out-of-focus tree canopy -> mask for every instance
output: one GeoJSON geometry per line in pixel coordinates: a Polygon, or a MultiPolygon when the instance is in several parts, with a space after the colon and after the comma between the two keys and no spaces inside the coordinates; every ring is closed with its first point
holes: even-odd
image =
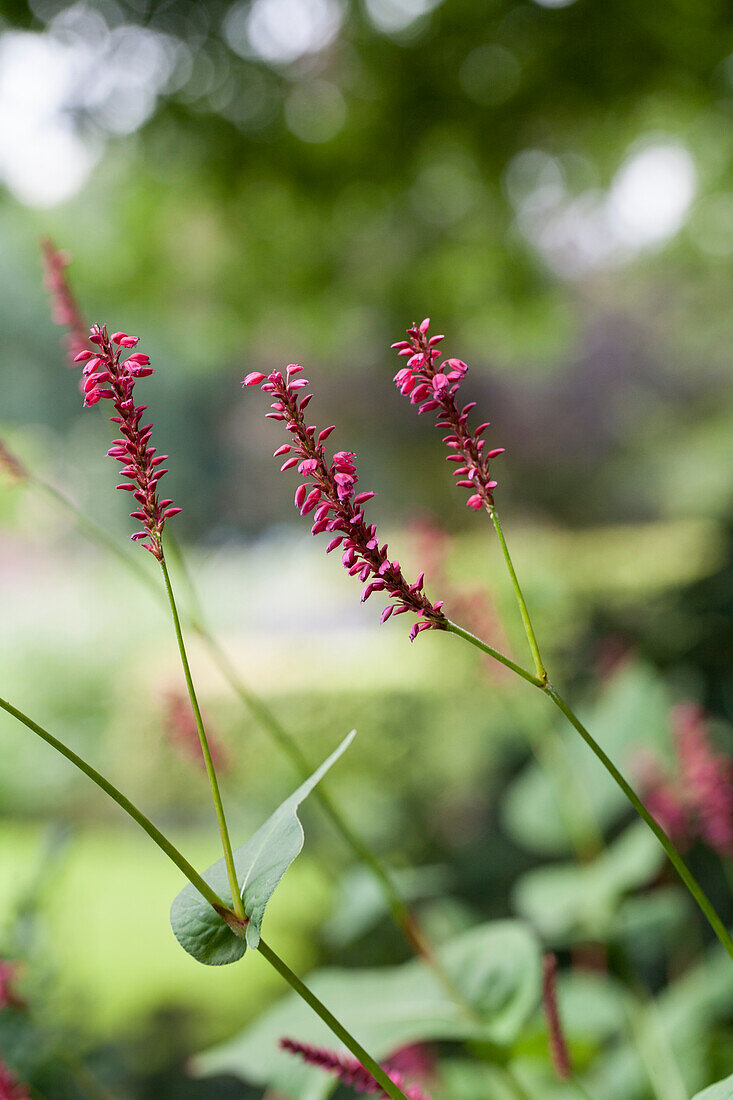
{"type": "MultiPolygon", "coordinates": [[[[469,360],[503,431],[515,445],[514,473],[526,498],[563,509],[579,468],[599,472],[593,496],[630,514],[646,514],[651,505],[644,490],[618,494],[616,487],[638,460],[633,438],[641,422],[657,436],[653,471],[638,469],[641,486],[669,467],[665,450],[690,402],[724,436],[730,421],[719,396],[731,338],[729,261],[733,253],[733,8],[721,2],[645,5],[554,0],[240,0],[236,3],[131,0],[72,4],[38,0],[31,4],[0,3],[0,169],[11,194],[0,206],[0,230],[14,288],[6,305],[8,356],[15,359],[22,326],[16,301],[35,287],[35,235],[47,228],[75,255],[73,275],[86,309],[151,334],[179,374],[178,412],[199,463],[213,470],[242,423],[223,415],[232,393],[214,395],[202,381],[216,368],[230,372],[296,358],[339,373],[327,401],[338,401],[358,445],[361,413],[416,441],[412,450],[392,453],[417,469],[424,426],[406,422],[389,385],[389,344],[412,319],[429,311],[457,354],[469,360]]],[[[74,396],[65,377],[43,378],[51,415],[72,415],[74,396]]],[[[29,415],[31,386],[10,392],[9,415],[29,415]]],[[[39,381],[51,342],[44,329],[36,350],[39,381]]],[[[44,306],[37,295],[22,311],[23,331],[44,306]]],[[[674,497],[675,488],[654,483],[648,497],[674,497]]],[[[575,499],[576,516],[596,512],[575,499]]]]}

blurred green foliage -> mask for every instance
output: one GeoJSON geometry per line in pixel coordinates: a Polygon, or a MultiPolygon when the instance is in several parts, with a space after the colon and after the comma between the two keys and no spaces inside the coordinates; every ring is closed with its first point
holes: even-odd
{"type": "MultiPolygon", "coordinates": [[[[41,284],[37,237],[48,232],[75,257],[70,274],[86,316],[140,333],[158,371],[145,385],[159,443],[171,454],[170,482],[197,585],[216,629],[241,671],[318,761],[353,724],[360,735],[339,769],[338,796],[353,822],[398,872],[439,942],[492,920],[527,915],[562,959],[560,996],[574,1060],[595,1100],[680,1100],[729,1073],[733,1062],[732,983],[694,914],[582,747],[522,685],[494,676],[449,638],[425,636],[412,648],[394,623],[379,631],[353,587],[303,530],[289,530],[290,490],[269,457],[279,441],[255,396],[238,391],[243,372],[302,359],[315,383],[317,420],[339,424],[334,442],[358,450],[361,481],[380,492],[372,507],[404,562],[419,569],[422,550],[408,524],[431,515],[453,533],[443,578],[458,594],[485,591],[509,651],[520,657],[524,643],[495,544],[450,489],[437,436],[394,391],[392,340],[425,312],[471,369],[465,390],[491,418],[501,458],[498,499],[544,652],[617,762],[632,773],[637,749],[670,753],[669,706],[688,697],[707,705],[717,746],[732,751],[733,395],[730,378],[733,229],[733,8],[718,0],[650,4],[489,0],[96,0],[86,3],[0,1],[0,436],[124,543],[129,528],[113,484],[105,417],[83,412],[41,284]],[[588,804],[609,845],[584,866],[573,862],[567,814],[588,804]],[[584,797],[553,789],[559,752],[584,797]]],[[[283,990],[254,953],[237,969],[203,970],[178,949],[164,918],[180,877],[67,767],[3,717],[0,781],[0,954],[22,958],[31,1020],[0,1011],[0,1049],[48,1100],[74,1100],[86,1090],[73,1076],[86,1066],[121,1099],[261,1096],[233,1077],[196,1081],[186,1070],[191,1055],[242,1032],[283,990]]],[[[0,657],[2,691],[91,758],[173,833],[198,867],[214,860],[212,815],[197,767],[164,738],[166,694],[181,683],[165,617],[143,589],[81,540],[67,517],[31,491],[0,484],[0,657]]],[[[401,967],[406,950],[317,808],[304,809],[308,843],[267,910],[268,934],[295,967],[401,967]]],[[[293,775],[196,645],[191,650],[207,713],[227,760],[224,790],[236,841],[248,836],[294,786],[293,775]]],[[[500,1069],[446,1044],[433,1100],[514,1097],[500,1069]]],[[[513,1051],[518,1078],[531,1096],[564,1100],[576,1094],[551,1076],[540,1015],[528,1022],[513,1051]]],[[[733,915],[721,863],[699,844],[688,856],[729,923],[733,915]]]]}

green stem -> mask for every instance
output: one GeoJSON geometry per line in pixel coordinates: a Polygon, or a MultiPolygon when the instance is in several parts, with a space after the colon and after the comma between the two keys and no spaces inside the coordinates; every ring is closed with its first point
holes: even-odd
{"type": "Polygon", "coordinates": [[[539,648],[526,604],[504,536],[496,508],[492,505],[488,510],[497,533],[507,568],[519,607],[525,631],[534,661],[537,676],[543,683],[547,681],[547,673],[540,654],[539,648]]]}
{"type": "Polygon", "coordinates": [[[457,635],[487,654],[534,686],[544,690],[545,680],[536,676],[495,649],[451,620],[447,620],[446,631],[457,635]]]}
{"type": "Polygon", "coordinates": [[[181,624],[165,559],[162,555],[160,562],[173,620],[182,665],[189,695],[197,727],[209,783],[215,807],[227,870],[234,911],[241,921],[245,919],[245,912],[237,877],[232,848],[218,782],[192,677],[182,632],[181,624]]]}
{"type": "Polygon", "coordinates": [[[0,697],[0,707],[47,743],[84,773],[103,791],[112,799],[137,823],[180,870],[205,899],[216,909],[226,908],[224,903],[187,860],[148,818],[148,817],[108,780],[71,749],[21,711],[4,699],[0,697]]]}
{"type": "MultiPolygon", "coordinates": [[[[460,993],[441,965],[434,949],[415,916],[403,900],[388,871],[369,847],[349,825],[323,786],[319,784],[313,796],[356,857],[372,871],[382,890],[390,912],[412,950],[421,955],[429,964],[453,999],[472,1017],[476,1011],[460,993]]],[[[218,668],[232,689],[256,720],[289,758],[302,779],[307,779],[313,770],[302,750],[265,703],[244,684],[231,661],[205,623],[203,613],[182,552],[173,536],[167,536],[168,547],[173,550],[177,565],[185,581],[190,607],[186,619],[187,624],[205,644],[218,668]]],[[[117,541],[109,536],[103,528],[87,516],[66,496],[50,484],[32,474],[27,474],[27,482],[56,505],[68,511],[87,538],[101,546],[129,569],[162,602],[168,602],[151,574],[140,565],[136,557],[120,549],[117,541]]]]}
{"type": "MultiPolygon", "coordinates": [[[[223,901],[170,841],[158,830],[141,810],[137,807],[108,780],[76,753],[25,714],[0,696],[0,707],[37,735],[85,774],[133,819],[180,870],[205,899],[220,914],[229,912],[223,901]]],[[[265,958],[289,983],[296,992],[319,1016],[378,1082],[393,1100],[407,1100],[403,1092],[397,1088],[381,1067],[333,1015],[261,938],[258,948],[265,958]]]]}
{"type": "MultiPolygon", "coordinates": [[[[533,677],[524,670],[517,668],[513,669],[549,696],[553,702],[571,723],[617,784],[638,814],[658,839],[678,874],[704,914],[711,927],[729,954],[733,959],[733,940],[704,891],[691,872],[672,842],[619,770],[550,683],[541,658],[526,604],[523,597],[495,508],[491,507],[489,511],[497,533],[519,605],[527,636],[535,661],[538,677],[533,677]]],[[[455,624],[449,624],[449,628],[484,651],[496,656],[486,645],[465,632],[455,628],[455,624]]],[[[511,668],[506,659],[502,659],[502,663],[511,668]]]]}
{"type": "Polygon", "coordinates": [[[571,709],[549,683],[544,690],[558,708],[571,723],[620,788],[638,814],[658,839],[679,876],[693,897],[728,954],[733,958],[733,940],[709,899],[670,839],[616,766],[571,709]]]}
{"type": "Polygon", "coordinates": [[[317,1014],[329,1028],[343,1043],[373,1077],[392,1100],[407,1100],[404,1093],[397,1087],[378,1062],[377,1063],[316,996],[272,949],[260,938],[258,950],[270,964],[274,967],[293,989],[317,1014]]]}

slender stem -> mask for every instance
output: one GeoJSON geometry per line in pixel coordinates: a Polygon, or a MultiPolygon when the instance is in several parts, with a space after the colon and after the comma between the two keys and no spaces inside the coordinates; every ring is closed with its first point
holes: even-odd
{"type": "Polygon", "coordinates": [[[544,690],[558,708],[571,723],[623,792],[630,803],[658,839],[678,874],[704,914],[713,930],[729,955],[733,958],[733,940],[709,899],[670,839],[616,766],[567,704],[549,683],[544,690]]]}
{"type": "Polygon", "coordinates": [[[108,780],[76,753],[33,720],[6,700],[0,697],[0,707],[47,743],[85,774],[126,812],[148,835],[178,868],[206,900],[216,909],[226,908],[224,903],[181,853],[148,818],[148,817],[108,780]]]}
{"type": "Polygon", "coordinates": [[[545,685],[545,681],[530,672],[484,642],[480,639],[451,620],[447,620],[446,631],[457,635],[487,654],[534,686],[543,689],[545,685]]]}
{"type": "MultiPolygon", "coordinates": [[[[170,841],[153,824],[142,811],[80,756],[21,711],[0,696],[0,707],[28,728],[83,772],[133,819],[180,870],[205,899],[219,912],[227,910],[223,901],[170,841]]],[[[394,1084],[381,1067],[272,949],[260,938],[259,950],[268,962],[285,978],[295,991],[319,1016],[370,1073],[393,1100],[407,1100],[405,1094],[394,1084]]]]}
{"type": "Polygon", "coordinates": [[[543,682],[547,682],[547,673],[540,654],[539,648],[526,604],[513,564],[495,506],[487,507],[497,533],[507,568],[519,607],[526,635],[533,657],[538,678],[543,682]]]}
{"type": "MultiPolygon", "coordinates": [[[[469,1015],[474,1016],[476,1011],[457,988],[442,966],[433,947],[414,914],[404,901],[389,872],[376,855],[349,825],[321,783],[313,793],[323,811],[357,858],[372,871],[382,890],[391,915],[407,940],[411,950],[421,955],[434,971],[448,993],[469,1015]]],[[[204,642],[218,668],[233,690],[257,721],[289,758],[302,779],[307,779],[314,770],[297,743],[263,701],[245,685],[228,656],[207,626],[183,553],[174,537],[168,534],[167,542],[174,555],[179,569],[186,583],[189,607],[186,617],[187,626],[204,642]]],[[[103,528],[79,509],[72,500],[49,483],[33,474],[28,474],[26,480],[36,490],[70,513],[84,535],[110,553],[130,570],[156,598],[167,604],[166,598],[150,573],[141,566],[136,558],[122,550],[115,539],[111,538],[103,528]]]]}
{"type": "Polygon", "coordinates": [[[289,984],[298,995],[311,1007],[329,1028],[344,1044],[361,1064],[374,1078],[387,1095],[395,1100],[408,1100],[402,1090],[398,1088],[382,1068],[336,1018],[319,999],[268,945],[260,938],[258,950],[289,984]]]}
{"type": "MultiPolygon", "coordinates": [[[[403,899],[389,872],[365,841],[352,829],[322,783],[313,792],[323,811],[355,855],[373,874],[381,889],[393,919],[402,932],[411,950],[422,957],[432,969],[452,1000],[473,1020],[479,1019],[477,1010],[459,989],[441,963],[433,945],[415,915],[403,899]]],[[[232,688],[286,754],[305,780],[313,770],[300,748],[266,705],[244,685],[216,639],[199,620],[196,627],[197,632],[208,648],[232,688]]]]}
{"type": "Polygon", "coordinates": [[[182,632],[181,624],[165,559],[161,556],[160,564],[170,605],[182,665],[189,695],[197,727],[206,769],[217,816],[235,914],[242,920],[246,918],[245,912],[237,877],[231,842],[218,782],[193,681],[182,632]]]}

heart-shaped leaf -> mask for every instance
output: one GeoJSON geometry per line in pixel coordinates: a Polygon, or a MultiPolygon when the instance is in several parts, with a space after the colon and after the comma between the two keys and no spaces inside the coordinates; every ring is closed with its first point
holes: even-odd
{"type": "MultiPolygon", "coordinates": [[[[286,871],[303,848],[304,832],[297,813],[299,806],[320,780],[350,745],[355,735],[353,730],[327,759],[271,816],[251,838],[234,852],[235,868],[247,918],[246,938],[239,937],[190,883],[173,900],[170,917],[172,929],[181,946],[197,960],[207,965],[222,965],[234,962],[243,956],[248,946],[255,950],[259,943],[261,925],[267,904],[286,871]]],[[[223,857],[204,872],[202,876],[225,902],[231,897],[225,861],[223,857]]]]}
{"type": "MultiPolygon", "coordinates": [[[[476,1021],[447,994],[431,969],[419,958],[397,967],[322,971],[309,977],[308,984],[344,1025],[379,1059],[385,1059],[400,1047],[422,1040],[485,1040],[508,1048],[537,1009],[541,983],[541,947],[530,927],[519,921],[495,921],[475,927],[439,948],[439,961],[478,1013],[476,1021]]],[[[283,999],[237,1037],[196,1059],[195,1070],[202,1075],[232,1073],[251,1083],[271,1088],[277,1094],[297,1100],[324,1100],[336,1086],[320,1070],[307,1066],[278,1047],[284,1036],[333,1049],[338,1046],[326,1025],[293,993],[283,999]]]]}

